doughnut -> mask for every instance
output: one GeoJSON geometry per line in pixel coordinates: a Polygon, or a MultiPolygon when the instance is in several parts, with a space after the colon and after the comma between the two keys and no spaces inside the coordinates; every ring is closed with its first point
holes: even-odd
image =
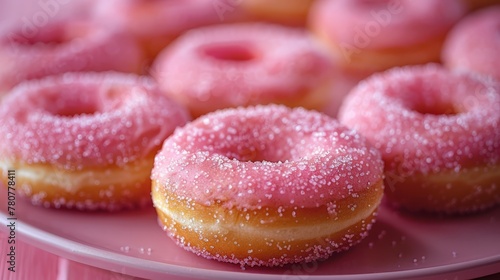
{"type": "Polygon", "coordinates": [[[371,77],[359,84],[347,97],[339,112],[339,119],[341,123],[356,130],[381,151],[385,166],[385,193],[388,201],[397,207],[411,211],[450,214],[460,214],[480,211],[500,203],[500,95],[500,88],[498,82],[469,74],[452,72],[438,65],[431,64],[422,66],[411,66],[394,69],[371,77]]]}
{"type": "Polygon", "coordinates": [[[242,8],[255,17],[255,20],[269,21],[272,22],[296,26],[305,26],[310,7],[314,0],[276,0],[272,1],[260,0],[246,0],[241,2],[242,8]]]}
{"type": "Polygon", "coordinates": [[[243,20],[244,16],[235,4],[228,3],[231,1],[219,0],[208,1],[204,0],[139,0],[109,0],[97,2],[94,13],[97,19],[112,25],[117,25],[133,34],[147,52],[150,59],[152,59],[167,45],[180,35],[190,29],[197,27],[214,24],[232,22],[239,19],[243,20]]]}
{"type": "Polygon", "coordinates": [[[0,135],[5,136],[0,143],[0,181],[7,185],[8,169],[16,169],[16,194],[29,200],[35,205],[59,208],[70,208],[84,210],[112,210],[136,208],[151,203],[150,195],[151,183],[149,178],[155,155],[164,140],[177,127],[188,121],[187,110],[162,94],[152,79],[116,72],[98,73],[68,73],[25,82],[15,87],[0,106],[0,135]]]}
{"type": "Polygon", "coordinates": [[[204,115],[176,131],[164,143],[163,147],[156,157],[152,173],[152,199],[158,214],[160,224],[172,239],[185,249],[205,258],[247,266],[281,266],[288,263],[320,260],[340,251],[347,250],[365,237],[375,220],[376,212],[383,194],[383,163],[379,152],[371,146],[356,132],[341,125],[334,119],[315,111],[270,104],[226,109],[204,115]]]}
{"type": "Polygon", "coordinates": [[[500,55],[497,54],[500,47],[500,10],[500,6],[496,6],[478,11],[468,16],[458,23],[452,30],[447,38],[443,49],[442,56],[443,63],[449,68],[461,71],[469,71],[487,75],[500,80],[500,55]]]}
{"type": "Polygon", "coordinates": [[[189,31],[160,53],[153,65],[151,71],[163,90],[171,97],[188,108],[195,117],[223,108],[272,103],[278,103],[293,107],[301,106],[310,109],[320,109],[328,98],[328,92],[334,78],[334,66],[325,50],[313,40],[308,32],[302,29],[263,23],[240,23],[238,24],[211,26],[189,31]]]}
{"type": "Polygon", "coordinates": [[[88,71],[106,71],[111,70],[123,72],[132,72],[136,73],[141,70],[143,55],[132,37],[124,33],[111,29],[103,29],[89,21],[73,21],[69,19],[65,21],[52,21],[43,26],[30,28],[24,27],[12,28],[10,32],[5,32],[0,35],[0,98],[16,85],[25,80],[36,79],[51,75],[55,75],[67,72],[88,71]]]}
{"type": "Polygon", "coordinates": [[[314,2],[309,15],[309,25],[311,29],[329,48],[336,61],[345,68],[365,72],[367,76],[373,73],[398,66],[435,62],[439,61],[442,44],[447,33],[452,27],[466,12],[466,7],[461,1],[453,0],[445,0],[441,1],[429,0],[414,1],[410,0],[339,0],[331,1],[326,0],[314,2]]]}
{"type": "Polygon", "coordinates": [[[500,1],[498,0],[463,0],[467,6],[468,6],[469,10],[473,11],[479,9],[484,8],[488,6],[496,5],[500,4],[500,1]]]}

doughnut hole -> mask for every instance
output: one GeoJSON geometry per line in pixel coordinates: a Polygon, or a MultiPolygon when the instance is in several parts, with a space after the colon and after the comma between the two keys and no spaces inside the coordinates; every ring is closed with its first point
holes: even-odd
{"type": "Polygon", "coordinates": [[[224,43],[217,43],[205,45],[200,47],[200,51],[203,55],[217,60],[239,62],[244,62],[253,60],[257,58],[257,54],[255,53],[254,49],[249,42],[226,42],[224,43]]]}
{"type": "Polygon", "coordinates": [[[347,1],[351,4],[359,7],[363,7],[365,9],[370,9],[378,8],[383,7],[381,8],[386,8],[387,6],[391,1],[392,0],[382,0],[384,1],[378,0],[359,0],[357,1],[347,1]]]}
{"type": "Polygon", "coordinates": [[[98,89],[97,87],[77,88],[72,88],[71,83],[58,89],[52,88],[48,88],[44,94],[49,97],[41,101],[40,107],[50,114],[54,116],[70,118],[82,116],[90,116],[111,111],[121,106],[127,99],[127,95],[129,95],[132,90],[116,86],[98,89]],[[60,94],[61,91],[68,94],[60,94]],[[99,95],[101,97],[96,97],[95,95],[99,95]]]}
{"type": "Polygon", "coordinates": [[[483,98],[490,89],[478,83],[474,84],[473,86],[464,84],[460,79],[455,80],[454,83],[440,84],[429,84],[425,79],[421,80],[417,77],[413,83],[407,82],[406,84],[393,86],[388,89],[392,97],[399,100],[406,109],[422,115],[451,116],[462,114],[477,109],[478,101],[483,98]],[[466,98],[458,98],[455,96],[463,96],[466,98]],[[469,93],[473,90],[473,94],[469,93]]]}
{"type": "Polygon", "coordinates": [[[99,112],[101,109],[96,101],[86,95],[86,92],[82,92],[81,94],[66,94],[62,95],[57,92],[62,90],[51,89],[47,89],[43,94],[51,97],[44,100],[43,104],[40,104],[40,107],[51,115],[59,117],[63,117],[70,118],[83,115],[93,115],[99,112]]]}
{"type": "Polygon", "coordinates": [[[215,152],[232,160],[236,160],[242,162],[271,162],[273,163],[291,160],[298,157],[298,148],[291,146],[276,138],[272,139],[251,139],[246,135],[238,135],[233,137],[234,141],[229,142],[229,145],[222,147],[217,147],[215,152]]]}
{"type": "Polygon", "coordinates": [[[498,141],[499,99],[497,82],[481,76],[449,71],[438,64],[437,65],[415,66],[391,70],[379,76],[375,76],[353,92],[351,99],[347,100],[339,118],[343,124],[350,126],[366,136],[381,151],[385,166],[386,196],[391,203],[411,211],[438,212],[449,214],[455,214],[478,211],[498,203],[498,175],[499,149],[498,141]]]}
{"type": "Polygon", "coordinates": [[[319,145],[312,134],[305,134],[299,131],[300,127],[285,127],[277,128],[279,122],[275,120],[268,120],[264,119],[259,116],[249,116],[246,118],[234,120],[228,118],[223,120],[219,123],[208,122],[203,124],[200,131],[205,135],[213,135],[209,137],[197,137],[183,140],[194,143],[192,144],[197,147],[204,147],[204,150],[212,154],[217,154],[232,160],[243,162],[269,162],[274,163],[279,162],[301,160],[307,155],[312,153],[312,150],[317,149],[319,145]]]}
{"type": "Polygon", "coordinates": [[[15,32],[10,38],[10,43],[17,45],[28,47],[39,46],[43,45],[46,46],[53,46],[62,44],[69,40],[62,33],[61,28],[53,29],[46,29],[48,30],[44,29],[39,30],[32,36],[28,36],[20,32],[15,32]]]}
{"type": "MultiPolygon", "coordinates": [[[[445,115],[455,115],[461,113],[460,109],[462,106],[449,94],[450,90],[454,91],[454,89],[446,88],[442,88],[446,86],[439,85],[437,86],[427,86],[426,84],[417,85],[422,89],[426,91],[430,94],[415,94],[414,92],[415,97],[410,106],[410,109],[421,114],[426,115],[434,115],[438,116],[445,115]]],[[[421,92],[419,91],[413,91],[416,92],[421,92]]]]}
{"type": "Polygon", "coordinates": [[[10,41],[7,43],[13,47],[18,46],[28,48],[56,48],[65,46],[70,43],[75,39],[88,37],[90,33],[94,32],[92,25],[88,22],[80,21],[82,22],[74,21],[75,22],[63,24],[53,23],[38,29],[33,34],[25,32],[24,30],[18,30],[14,32],[6,38],[10,41]]]}
{"type": "Polygon", "coordinates": [[[453,104],[449,103],[431,103],[431,104],[421,102],[423,103],[418,104],[414,104],[415,106],[411,109],[421,114],[428,115],[454,115],[459,114],[458,107],[453,104]]]}
{"type": "Polygon", "coordinates": [[[255,143],[255,145],[235,145],[227,150],[221,151],[223,155],[231,159],[237,160],[241,162],[273,162],[271,163],[281,162],[294,159],[294,151],[292,147],[289,149],[278,149],[274,148],[276,144],[270,143],[255,143]]]}
{"type": "Polygon", "coordinates": [[[69,106],[67,107],[62,108],[55,113],[57,116],[70,118],[83,115],[93,115],[97,113],[98,109],[94,106],[93,105],[95,104],[80,104],[76,106],[70,106],[74,104],[74,103],[69,106]]]}

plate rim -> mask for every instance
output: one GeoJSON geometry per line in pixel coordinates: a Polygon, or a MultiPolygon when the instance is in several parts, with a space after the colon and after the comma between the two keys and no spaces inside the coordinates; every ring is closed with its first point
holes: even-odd
{"type": "MultiPolygon", "coordinates": [[[[226,271],[201,268],[195,268],[179,265],[166,263],[129,256],[78,242],[38,228],[20,219],[16,219],[19,224],[16,228],[21,235],[27,238],[26,242],[36,247],[65,258],[91,266],[137,277],[144,277],[146,267],[150,277],[152,272],[157,277],[169,275],[199,279],[214,277],[221,279],[237,279],[244,280],[257,278],[265,280],[286,279],[309,279],[314,280],[333,279],[396,279],[435,276],[491,266],[496,264],[500,267],[500,255],[492,256],[450,264],[406,270],[369,273],[355,274],[321,275],[304,275],[280,274],[271,274],[247,272],[226,271]],[[115,268],[120,266],[120,270],[115,268]]],[[[6,221],[8,217],[4,211],[0,211],[0,218],[6,221]]],[[[2,227],[2,231],[6,232],[6,227],[2,227]]]]}

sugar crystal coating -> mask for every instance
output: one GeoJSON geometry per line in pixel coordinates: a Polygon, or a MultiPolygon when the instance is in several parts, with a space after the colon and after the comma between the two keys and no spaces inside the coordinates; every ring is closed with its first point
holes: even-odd
{"type": "Polygon", "coordinates": [[[161,53],[156,60],[153,69],[153,75],[159,82],[164,90],[174,98],[194,110],[206,113],[224,108],[259,104],[291,102],[329,83],[333,74],[334,68],[327,53],[312,39],[311,35],[302,29],[286,27],[272,24],[257,23],[245,24],[220,25],[201,28],[187,32],[161,53]]]}
{"type": "Polygon", "coordinates": [[[175,131],[173,135],[166,140],[162,149],[156,157],[152,178],[180,197],[190,198],[203,205],[209,205],[217,201],[222,202],[229,210],[233,207],[249,209],[255,209],[259,207],[284,205],[285,206],[316,207],[334,199],[355,195],[359,191],[376,183],[381,179],[382,167],[379,152],[368,145],[359,134],[338,124],[335,120],[321,114],[301,109],[290,110],[278,105],[270,105],[219,111],[202,117],[175,131]]]}
{"type": "Polygon", "coordinates": [[[0,96],[22,81],[70,72],[79,71],[111,71],[136,72],[140,70],[142,57],[141,51],[137,43],[132,36],[115,28],[100,28],[91,21],[77,20],[62,20],[58,19],[36,27],[34,34],[25,32],[24,27],[17,29],[9,29],[0,36],[0,86],[0,96]]]}
{"type": "Polygon", "coordinates": [[[383,163],[379,152],[367,143],[358,133],[341,125],[335,120],[320,113],[299,108],[293,109],[278,105],[261,106],[221,110],[201,117],[174,132],[164,143],[162,150],[157,155],[152,173],[153,187],[153,201],[165,230],[182,247],[206,258],[248,266],[274,266],[304,261],[308,262],[323,259],[336,252],[348,249],[365,237],[373,222],[382,194],[383,163]]]}
{"type": "Polygon", "coordinates": [[[413,211],[437,212],[450,214],[467,213],[480,211],[500,203],[499,169],[500,165],[500,87],[498,82],[487,77],[449,71],[440,66],[432,65],[397,68],[374,76],[363,82],[349,94],[341,110],[339,117],[341,122],[357,130],[381,151],[385,164],[386,197],[395,205],[413,211]]]}
{"type": "Polygon", "coordinates": [[[361,83],[346,99],[339,116],[341,122],[359,131],[373,143],[382,153],[387,164],[386,169],[395,170],[402,175],[410,175],[415,172],[425,174],[447,170],[459,172],[463,168],[469,168],[481,165],[497,165],[500,161],[500,107],[500,99],[499,86],[497,82],[463,74],[451,73],[436,65],[397,68],[375,76],[361,83]]]}
{"type": "Polygon", "coordinates": [[[50,164],[65,169],[79,170],[85,167],[94,167],[112,165],[121,166],[148,155],[161,145],[163,141],[177,126],[185,123],[189,118],[184,108],[173,102],[162,94],[151,79],[132,75],[109,72],[107,73],[70,73],[27,82],[16,87],[0,106],[0,134],[5,135],[0,144],[0,157],[12,161],[20,161],[30,164],[50,164]]]}
{"type": "Polygon", "coordinates": [[[271,239],[267,241],[269,247],[276,251],[277,256],[269,259],[260,259],[252,256],[253,250],[247,250],[248,256],[244,258],[240,259],[233,255],[215,254],[206,249],[199,249],[194,247],[184,238],[179,236],[172,232],[168,232],[168,235],[180,246],[186,250],[194,253],[199,256],[223,262],[239,264],[243,270],[248,266],[252,267],[257,266],[283,266],[287,264],[300,263],[310,263],[324,260],[333,254],[347,250],[358,243],[367,236],[369,230],[375,222],[375,218],[360,221],[359,234],[351,233],[344,234],[339,240],[326,239],[324,240],[319,239],[315,240],[318,244],[311,243],[308,248],[304,250],[309,254],[304,257],[296,255],[290,253],[291,250],[290,245],[283,245],[271,239]]]}

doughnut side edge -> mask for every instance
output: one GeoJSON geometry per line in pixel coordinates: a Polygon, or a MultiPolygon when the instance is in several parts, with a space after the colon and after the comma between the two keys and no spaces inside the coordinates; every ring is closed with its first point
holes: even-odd
{"type": "Polygon", "coordinates": [[[274,208],[266,207],[258,210],[228,209],[216,204],[205,206],[192,201],[178,199],[174,194],[165,192],[158,181],[153,180],[152,198],[158,215],[159,224],[178,245],[187,250],[205,258],[247,266],[281,266],[291,263],[319,261],[326,259],[334,253],[344,251],[363,240],[375,221],[383,193],[383,180],[380,180],[359,194],[358,198],[347,198],[340,201],[335,201],[317,208],[274,208]]]}
{"type": "Polygon", "coordinates": [[[149,171],[153,165],[154,153],[142,159],[122,166],[110,165],[102,167],[86,167],[80,170],[69,170],[46,164],[30,164],[18,161],[12,162],[0,159],[0,183],[7,184],[7,170],[11,168],[18,171],[16,175],[16,191],[19,196],[28,200],[34,205],[46,207],[85,210],[97,210],[112,211],[141,208],[151,204],[149,171]]]}

